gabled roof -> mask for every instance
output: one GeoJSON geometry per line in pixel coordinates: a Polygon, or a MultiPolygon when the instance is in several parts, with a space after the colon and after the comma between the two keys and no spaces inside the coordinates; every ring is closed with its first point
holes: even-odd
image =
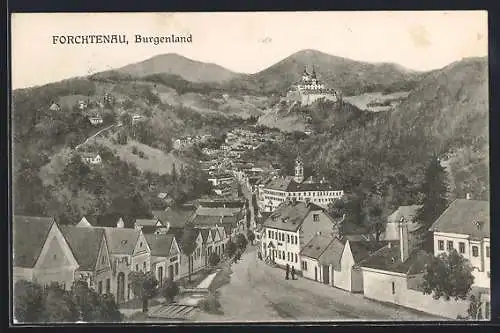
{"type": "Polygon", "coordinates": [[[385,246],[380,249],[361,262],[358,266],[376,269],[384,271],[399,273],[410,275],[421,273],[425,271],[425,265],[431,262],[433,255],[422,250],[415,251],[410,255],[406,261],[402,262],[401,259],[400,250],[399,246],[393,245],[391,247],[385,246]]]}
{"type": "Polygon", "coordinates": [[[315,235],[306,245],[302,247],[300,253],[302,256],[306,256],[310,258],[318,259],[319,257],[333,240],[333,237],[326,236],[320,235],[315,235]]]}
{"type": "Polygon", "coordinates": [[[290,185],[293,181],[293,177],[289,176],[285,176],[287,177],[279,177],[272,179],[271,179],[266,183],[265,184],[265,188],[281,191],[287,191],[290,185]]]}
{"type": "Polygon", "coordinates": [[[422,206],[423,205],[411,205],[407,206],[399,206],[397,210],[395,210],[392,214],[388,216],[387,221],[389,223],[399,223],[402,217],[405,218],[406,223],[407,222],[413,222],[418,211],[422,206]]]}
{"type": "MultiPolygon", "coordinates": [[[[135,223],[136,225],[141,226],[156,226],[156,225],[159,221],[155,219],[137,219],[135,223]]],[[[161,222],[160,223],[161,225],[161,222]]]]}
{"type": "Polygon", "coordinates": [[[489,202],[487,201],[470,200],[462,199],[455,199],[434,223],[429,230],[432,231],[468,235],[474,239],[490,238],[490,215],[489,202]]]}
{"type": "Polygon", "coordinates": [[[73,254],[79,265],[79,270],[89,271],[94,270],[98,259],[99,252],[104,236],[104,230],[97,228],[81,228],[73,226],[60,226],[61,231],[70,247],[73,254]]]}
{"type": "Polygon", "coordinates": [[[84,216],[75,226],[78,227],[91,227],[93,226],[91,222],[89,221],[89,217],[84,216]]]}
{"type": "Polygon", "coordinates": [[[48,236],[50,229],[55,222],[54,219],[47,217],[40,217],[24,216],[14,215],[13,220],[13,266],[30,268],[34,267],[48,236]]]}
{"type": "MultiPolygon", "coordinates": [[[[182,251],[184,244],[183,245],[184,239],[183,240],[184,229],[182,228],[171,228],[167,233],[168,235],[172,235],[174,236],[179,247],[181,251],[182,251]]],[[[194,228],[194,229],[196,233],[195,240],[201,232],[201,230],[196,228],[194,228]]]]}
{"type": "Polygon", "coordinates": [[[144,234],[146,240],[151,250],[151,255],[156,256],[162,257],[166,257],[170,256],[170,252],[172,244],[174,239],[174,235],[170,234],[163,234],[159,235],[153,234],[144,234]]]}
{"type": "Polygon", "coordinates": [[[332,265],[335,269],[340,270],[340,264],[343,251],[346,245],[341,241],[335,237],[330,243],[319,257],[318,259],[321,264],[332,265]]]}
{"type": "Polygon", "coordinates": [[[206,241],[210,242],[213,241],[213,237],[210,229],[198,229],[200,232],[202,236],[203,242],[205,244],[208,242],[206,241]]]}
{"type": "Polygon", "coordinates": [[[308,214],[312,211],[324,211],[324,209],[312,203],[308,203],[298,202],[285,202],[278,207],[270,216],[264,223],[264,226],[270,228],[274,228],[287,231],[295,231],[301,226],[308,214]]]}
{"type": "Polygon", "coordinates": [[[99,227],[104,230],[108,244],[108,248],[111,254],[115,254],[132,255],[134,251],[137,242],[141,231],[135,229],[125,228],[99,227]]]}
{"type": "Polygon", "coordinates": [[[164,226],[170,222],[170,226],[175,228],[178,227],[182,227],[188,222],[195,211],[193,207],[169,207],[163,211],[153,211],[153,216],[160,220],[164,226]]]}

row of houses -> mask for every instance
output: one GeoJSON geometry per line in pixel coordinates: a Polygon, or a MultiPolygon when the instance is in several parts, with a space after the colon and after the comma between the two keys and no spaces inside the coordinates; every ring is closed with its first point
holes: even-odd
{"type": "Polygon", "coordinates": [[[354,293],[363,293],[365,297],[383,302],[387,302],[454,319],[467,314],[468,301],[455,301],[435,300],[429,295],[424,295],[421,286],[426,267],[435,255],[455,249],[471,263],[473,270],[474,282],[471,293],[479,296],[482,301],[484,318],[488,318],[490,310],[490,273],[489,204],[484,201],[456,199],[436,221],[430,229],[434,240],[434,252],[430,253],[414,248],[411,231],[415,228],[414,215],[419,206],[406,206],[398,208],[391,216],[391,220],[381,241],[372,241],[368,238],[342,234],[344,219],[335,219],[329,216],[325,209],[311,202],[286,201],[273,212],[265,215],[260,233],[260,250],[263,258],[281,267],[290,266],[305,278],[309,279],[354,293]]]}
{"type": "Polygon", "coordinates": [[[118,302],[123,303],[133,297],[128,274],[135,271],[154,272],[161,286],[166,279],[178,280],[207,266],[209,257],[213,252],[222,257],[228,241],[243,230],[242,207],[226,208],[220,204],[213,207],[208,206],[169,208],[164,211],[154,211],[152,219],[139,219],[133,220],[122,217],[84,217],[75,225],[59,225],[51,217],[13,216],[13,276],[14,282],[21,279],[35,282],[45,286],[55,281],[66,289],[71,288],[73,281],[77,279],[86,281],[88,285],[99,293],[112,293],[118,302]],[[194,249],[191,255],[191,268],[189,258],[183,250],[185,240],[183,236],[185,226],[191,222],[193,228],[194,249]]]}

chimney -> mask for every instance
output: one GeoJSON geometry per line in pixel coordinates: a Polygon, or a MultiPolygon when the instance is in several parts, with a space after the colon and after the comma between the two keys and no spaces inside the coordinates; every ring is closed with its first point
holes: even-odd
{"type": "Polygon", "coordinates": [[[469,200],[471,200],[472,196],[471,193],[467,193],[466,195],[466,199],[469,200]]]}
{"type": "Polygon", "coordinates": [[[409,254],[408,225],[404,218],[405,217],[401,217],[399,224],[400,242],[400,251],[401,261],[403,262],[407,260],[409,256],[409,254]]]}

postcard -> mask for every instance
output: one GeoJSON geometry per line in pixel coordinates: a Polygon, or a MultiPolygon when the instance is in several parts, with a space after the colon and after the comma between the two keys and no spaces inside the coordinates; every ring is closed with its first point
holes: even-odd
{"type": "Polygon", "coordinates": [[[411,321],[486,321],[491,319],[490,280],[488,34],[487,11],[401,11],[331,12],[67,13],[12,13],[11,34],[12,249],[12,324],[33,325],[64,323],[249,323],[411,321]]]}

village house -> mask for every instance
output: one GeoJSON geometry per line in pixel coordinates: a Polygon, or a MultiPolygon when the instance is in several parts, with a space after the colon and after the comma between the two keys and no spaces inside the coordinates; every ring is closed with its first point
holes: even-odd
{"type": "Polygon", "coordinates": [[[191,265],[191,273],[194,273],[205,267],[205,257],[203,254],[203,240],[201,232],[195,228],[196,234],[194,240],[194,249],[191,255],[188,257],[183,250],[184,242],[183,235],[184,231],[181,229],[175,228],[168,231],[172,235],[176,238],[180,251],[180,269],[179,278],[188,276],[189,272],[189,265],[191,265]],[[190,256],[193,259],[189,259],[190,256]]]}
{"type": "MultiPolygon", "coordinates": [[[[104,230],[111,261],[112,274],[111,287],[112,292],[115,296],[118,303],[122,303],[132,298],[132,292],[129,280],[129,272],[136,271],[149,272],[151,269],[151,251],[141,230],[122,227],[124,223],[121,217],[117,223],[117,227],[92,227],[104,230]]],[[[88,228],[89,223],[87,217],[84,221],[80,221],[76,226],[82,228],[88,228]]]]}
{"type": "Polygon", "coordinates": [[[180,255],[181,257],[180,249],[174,235],[160,234],[145,234],[146,240],[151,250],[151,271],[153,271],[159,282],[159,287],[161,288],[166,280],[170,279],[174,281],[179,278],[180,270],[180,255]]]}
{"type": "Polygon", "coordinates": [[[264,230],[261,236],[261,252],[263,256],[283,267],[287,264],[294,267],[296,271],[301,271],[300,252],[304,245],[308,243],[317,234],[330,235],[336,237],[338,234],[337,226],[331,217],[326,213],[325,209],[309,202],[306,203],[293,200],[291,201],[286,201],[275,210],[264,223],[264,230]]]}
{"type": "Polygon", "coordinates": [[[208,177],[208,181],[215,187],[215,186],[224,185],[229,185],[233,183],[234,179],[232,174],[220,172],[216,172],[218,173],[213,173],[208,177]]]}
{"type": "Polygon", "coordinates": [[[183,206],[181,207],[167,207],[164,211],[158,210],[153,211],[152,214],[156,220],[160,222],[162,226],[168,230],[173,229],[182,229],[195,213],[195,208],[191,206],[183,206]]]}
{"type": "Polygon", "coordinates": [[[314,236],[300,251],[301,269],[303,277],[326,284],[331,284],[333,280],[330,266],[333,266],[334,269],[338,269],[338,263],[345,245],[338,239],[330,235],[323,235],[319,234],[314,236]]]}
{"type": "Polygon", "coordinates": [[[60,105],[54,102],[49,106],[49,110],[52,111],[60,111],[61,109],[60,105]]]}
{"type": "Polygon", "coordinates": [[[104,230],[91,228],[84,228],[73,226],[61,226],[60,229],[70,247],[79,266],[75,273],[75,279],[87,282],[88,286],[93,289],[99,294],[107,294],[116,293],[111,288],[112,275],[111,262],[104,230]]]}
{"type": "Polygon", "coordinates": [[[434,245],[434,255],[438,255],[453,249],[470,261],[473,267],[474,285],[479,287],[490,288],[490,228],[489,205],[487,201],[456,199],[449,206],[430,228],[433,233],[434,245]]]}
{"type": "Polygon", "coordinates": [[[93,125],[99,125],[103,123],[103,119],[100,115],[96,115],[94,116],[89,116],[88,118],[89,122],[93,125]]]}
{"type": "Polygon", "coordinates": [[[166,234],[168,231],[168,226],[164,226],[161,221],[157,218],[152,218],[154,219],[136,219],[135,223],[134,224],[134,228],[142,230],[144,234],[166,234]]]}
{"type": "Polygon", "coordinates": [[[212,229],[208,228],[200,228],[198,229],[202,237],[203,244],[202,251],[202,255],[204,258],[204,265],[207,266],[208,264],[208,259],[214,248],[214,238],[212,234],[212,229]]]}
{"type": "Polygon", "coordinates": [[[299,156],[295,163],[295,176],[278,177],[274,177],[260,186],[262,193],[258,196],[262,199],[259,202],[260,209],[267,211],[273,211],[286,200],[294,198],[295,200],[304,202],[307,200],[315,204],[325,208],[336,200],[342,198],[344,194],[343,190],[336,189],[324,180],[316,181],[311,177],[304,181],[303,166],[303,162],[299,156]]]}
{"type": "Polygon", "coordinates": [[[408,206],[401,206],[387,217],[387,221],[384,232],[382,234],[380,239],[387,241],[399,241],[399,224],[402,219],[407,223],[410,233],[417,227],[417,223],[414,221],[419,209],[423,206],[419,205],[410,205],[408,206]]]}
{"type": "Polygon", "coordinates": [[[456,199],[449,206],[429,229],[433,233],[434,249],[434,255],[436,256],[454,249],[465,258],[468,259],[473,268],[472,272],[474,279],[472,290],[473,294],[478,294],[483,304],[482,312],[487,320],[491,312],[490,301],[490,290],[491,286],[490,273],[490,209],[488,201],[484,201],[465,199],[456,199]]]}
{"type": "Polygon", "coordinates": [[[99,165],[102,163],[102,159],[100,155],[98,153],[84,152],[80,154],[82,155],[81,156],[83,161],[84,162],[91,165],[99,165]]]}
{"type": "Polygon", "coordinates": [[[77,271],[80,265],[60,229],[52,217],[38,217],[13,215],[13,281],[24,280],[29,281],[43,285],[48,285],[54,282],[58,284],[68,291],[71,288],[77,271]]]}
{"type": "Polygon", "coordinates": [[[79,100],[78,103],[78,109],[83,110],[87,109],[88,105],[88,102],[84,100],[79,100]]]}

